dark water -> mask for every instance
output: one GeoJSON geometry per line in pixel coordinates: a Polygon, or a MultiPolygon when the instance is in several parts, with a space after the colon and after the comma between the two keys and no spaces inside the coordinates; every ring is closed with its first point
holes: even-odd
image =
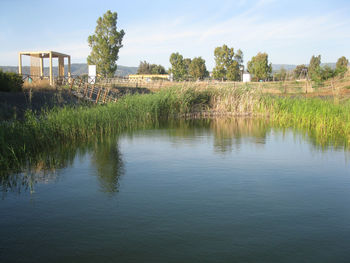
{"type": "Polygon", "coordinates": [[[77,149],[61,149],[54,157],[55,161],[39,163],[30,172],[5,177],[1,179],[0,222],[0,262],[350,262],[350,170],[347,153],[337,148],[321,149],[305,136],[296,132],[273,130],[264,123],[250,120],[215,120],[183,122],[156,129],[139,131],[105,139],[77,149]]]}

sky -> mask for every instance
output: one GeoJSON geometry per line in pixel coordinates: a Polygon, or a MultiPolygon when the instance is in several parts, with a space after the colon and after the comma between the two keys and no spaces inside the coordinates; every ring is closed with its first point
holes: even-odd
{"type": "Polygon", "coordinates": [[[50,1],[32,0],[0,0],[0,65],[18,66],[17,52],[22,51],[53,50],[71,55],[72,63],[85,63],[90,51],[87,41],[88,36],[94,33],[97,19],[108,10],[118,13],[117,28],[125,30],[125,35],[117,64],[125,66],[138,66],[141,60],[170,67],[169,58],[172,52],[178,52],[184,56],[191,58],[200,56],[205,59],[208,69],[214,68],[214,48],[224,44],[243,51],[245,64],[259,52],[266,52],[269,56],[269,61],[275,64],[307,64],[312,55],[322,55],[322,62],[335,62],[341,55],[350,58],[350,0],[296,0],[292,1],[282,0],[241,0],[231,1],[221,0],[203,1],[179,0],[173,1],[113,0],[87,1],[71,0],[50,1]]]}

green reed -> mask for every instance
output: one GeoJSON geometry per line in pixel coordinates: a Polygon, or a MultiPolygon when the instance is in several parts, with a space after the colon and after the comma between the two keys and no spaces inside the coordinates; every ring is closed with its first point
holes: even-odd
{"type": "Polygon", "coordinates": [[[124,97],[117,102],[103,105],[67,107],[48,110],[38,115],[30,111],[26,113],[24,122],[16,120],[9,122],[0,123],[0,170],[4,171],[8,170],[19,169],[29,160],[38,156],[44,151],[66,144],[74,144],[78,142],[90,141],[108,134],[118,133],[122,131],[143,128],[153,127],[161,120],[167,120],[193,113],[217,113],[221,114],[232,113],[239,115],[256,115],[269,117],[270,123],[276,127],[301,129],[308,133],[320,145],[334,145],[338,144],[347,147],[350,139],[350,105],[348,101],[337,104],[330,100],[305,98],[287,98],[263,95],[253,88],[243,86],[239,88],[224,87],[219,89],[210,87],[202,88],[169,88],[153,94],[137,95],[129,95],[124,97]]]}
{"type": "Polygon", "coordinates": [[[297,97],[295,98],[267,96],[263,96],[259,105],[257,111],[262,112],[269,115],[273,126],[289,128],[293,128],[306,131],[317,143],[323,146],[343,146],[348,149],[350,139],[350,101],[348,100],[336,104],[332,99],[310,98],[297,97]]]}

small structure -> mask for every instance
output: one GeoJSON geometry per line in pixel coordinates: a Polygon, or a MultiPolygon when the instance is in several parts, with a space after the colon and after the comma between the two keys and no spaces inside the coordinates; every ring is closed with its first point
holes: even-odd
{"type": "Polygon", "coordinates": [[[135,82],[140,81],[145,81],[160,80],[169,80],[170,78],[170,76],[166,74],[143,74],[145,75],[139,74],[132,74],[127,77],[129,77],[129,81],[135,82]]]}
{"type": "Polygon", "coordinates": [[[19,74],[22,74],[22,55],[29,56],[31,61],[30,68],[30,73],[31,77],[38,78],[44,78],[44,58],[49,58],[49,75],[50,85],[54,85],[53,68],[53,58],[58,58],[58,77],[63,78],[65,74],[64,71],[64,58],[68,58],[68,77],[70,80],[71,74],[71,59],[70,55],[65,54],[53,51],[37,51],[33,52],[18,52],[19,67],[19,71],[18,69],[19,74]]]}
{"type": "Polygon", "coordinates": [[[243,81],[244,83],[249,82],[251,82],[251,74],[246,72],[244,73],[243,74],[243,81]]]}
{"type": "Polygon", "coordinates": [[[91,84],[95,84],[96,80],[96,75],[97,77],[96,70],[96,65],[88,65],[88,83],[91,84]]]}

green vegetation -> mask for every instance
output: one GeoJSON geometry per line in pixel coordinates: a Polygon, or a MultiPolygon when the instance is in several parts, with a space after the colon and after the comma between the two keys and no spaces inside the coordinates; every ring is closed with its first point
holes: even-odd
{"type": "Polygon", "coordinates": [[[17,92],[22,91],[23,85],[23,83],[22,76],[18,74],[11,72],[2,72],[2,70],[0,70],[0,91],[9,92],[17,92]]]}
{"type": "Polygon", "coordinates": [[[275,73],[273,77],[274,81],[283,81],[287,80],[287,76],[288,74],[285,68],[283,66],[279,71],[275,73]]]}
{"type": "Polygon", "coordinates": [[[203,79],[209,75],[209,71],[208,73],[205,63],[205,60],[200,57],[195,57],[193,60],[189,58],[183,58],[182,54],[177,53],[173,53],[170,57],[171,69],[168,71],[173,74],[173,79],[176,81],[191,80],[189,79],[194,80],[203,79]]]}
{"type": "Polygon", "coordinates": [[[141,61],[137,71],[137,74],[166,74],[166,71],[164,67],[160,65],[152,64],[149,63],[145,61],[141,61]]]}
{"type": "Polygon", "coordinates": [[[208,72],[205,64],[205,60],[200,57],[195,57],[191,62],[189,66],[189,75],[193,77],[194,79],[199,80],[203,80],[204,78],[209,76],[209,72],[208,72]]]}
{"type": "Polygon", "coordinates": [[[321,81],[321,55],[317,55],[319,56],[313,56],[311,57],[308,69],[309,78],[313,81],[317,82],[316,83],[321,81]]]}
{"type": "Polygon", "coordinates": [[[343,56],[340,58],[339,58],[336,64],[335,74],[341,77],[345,77],[344,76],[348,69],[348,66],[349,62],[347,58],[343,56]]]}
{"type": "Polygon", "coordinates": [[[219,89],[214,87],[200,88],[169,88],[153,94],[125,96],[116,103],[104,105],[67,107],[54,109],[37,116],[32,112],[27,111],[24,121],[18,121],[4,122],[0,124],[0,167],[2,171],[19,169],[45,151],[67,144],[74,144],[90,141],[123,131],[149,127],[153,127],[163,120],[169,120],[180,117],[211,116],[230,114],[245,116],[252,115],[267,118],[274,127],[303,129],[320,145],[340,145],[347,147],[350,140],[350,105],[348,101],[340,102],[323,99],[315,99],[298,97],[292,98],[285,98],[261,94],[255,89],[245,86],[234,88],[228,86],[219,89]]]}
{"type": "Polygon", "coordinates": [[[176,81],[180,81],[185,79],[188,73],[186,70],[184,59],[182,55],[177,52],[178,53],[172,53],[169,60],[171,65],[171,69],[168,71],[173,75],[173,79],[176,81]]]}
{"type": "Polygon", "coordinates": [[[350,101],[346,101],[339,103],[336,101],[317,98],[304,98],[300,97],[292,98],[286,98],[270,96],[264,96],[259,106],[261,112],[269,114],[272,126],[277,127],[292,128],[305,131],[318,145],[325,146],[342,146],[348,149],[350,141],[350,101]]]}
{"type": "Polygon", "coordinates": [[[214,53],[215,61],[216,65],[213,71],[213,78],[215,79],[235,81],[241,81],[241,68],[243,68],[243,53],[240,49],[235,53],[233,48],[230,48],[226,45],[222,45],[224,46],[215,48],[214,53]]]}
{"type": "Polygon", "coordinates": [[[88,37],[89,47],[92,49],[90,54],[87,59],[87,63],[90,65],[96,65],[97,69],[97,73],[103,76],[108,77],[113,77],[117,69],[116,61],[118,60],[118,54],[121,47],[122,49],[122,41],[125,34],[123,30],[117,32],[117,13],[109,10],[102,16],[98,18],[97,23],[95,30],[95,34],[88,37]]]}
{"type": "Polygon", "coordinates": [[[348,60],[344,56],[338,59],[337,63],[336,64],[336,68],[334,69],[327,65],[321,67],[321,55],[317,55],[319,56],[312,56],[308,70],[308,75],[310,79],[316,83],[316,85],[320,85],[322,82],[335,77],[343,78],[348,69],[348,60]]]}
{"type": "Polygon", "coordinates": [[[308,67],[306,65],[302,64],[301,65],[297,65],[293,72],[294,78],[294,79],[298,80],[296,79],[306,79],[308,74],[308,67]]]}
{"type": "Polygon", "coordinates": [[[271,75],[272,71],[272,64],[268,62],[268,55],[265,53],[261,53],[259,52],[256,56],[252,57],[252,58],[248,63],[248,72],[252,74],[252,79],[256,81],[263,80],[265,81],[269,79],[271,75]]]}

